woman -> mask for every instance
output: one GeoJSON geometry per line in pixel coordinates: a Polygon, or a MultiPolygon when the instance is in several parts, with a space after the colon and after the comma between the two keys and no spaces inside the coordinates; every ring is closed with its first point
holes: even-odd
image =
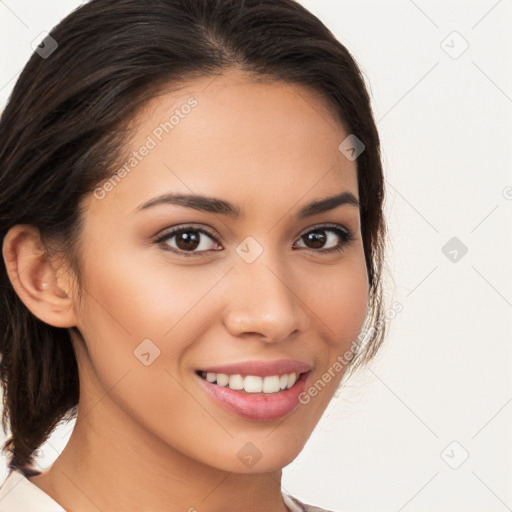
{"type": "Polygon", "coordinates": [[[293,0],[93,0],[65,18],[36,51],[21,74],[0,121],[0,234],[3,240],[0,375],[4,391],[3,426],[12,432],[3,450],[10,455],[10,472],[0,494],[0,510],[147,511],[323,511],[281,490],[281,471],[297,457],[343,379],[372,358],[381,344],[385,330],[370,327],[383,318],[381,281],[385,228],[382,210],[384,193],[378,136],[364,82],[354,59],[319,20],[293,0]],[[67,445],[49,469],[40,472],[33,466],[38,449],[59,423],[75,417],[77,421],[67,445]]]}

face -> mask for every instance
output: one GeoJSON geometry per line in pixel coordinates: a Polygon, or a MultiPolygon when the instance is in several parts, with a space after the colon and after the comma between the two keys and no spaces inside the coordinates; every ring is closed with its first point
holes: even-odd
{"type": "Polygon", "coordinates": [[[82,303],[75,306],[82,340],[75,339],[82,385],[81,400],[93,399],[92,383],[107,391],[124,418],[119,433],[128,436],[128,422],[135,422],[162,445],[196,461],[231,472],[247,473],[274,470],[288,464],[298,455],[332,397],[344,371],[339,358],[350,349],[363,324],[368,303],[368,284],[358,206],[346,201],[324,212],[305,209],[308,204],[345,193],[358,199],[357,162],[346,158],[337,147],[350,134],[336,121],[326,104],[306,89],[282,83],[255,83],[241,73],[229,72],[191,82],[178,91],[159,96],[136,119],[125,168],[85,199],[82,251],[84,290],[82,303]],[[216,202],[194,200],[170,202],[170,195],[216,197],[216,202]]]}

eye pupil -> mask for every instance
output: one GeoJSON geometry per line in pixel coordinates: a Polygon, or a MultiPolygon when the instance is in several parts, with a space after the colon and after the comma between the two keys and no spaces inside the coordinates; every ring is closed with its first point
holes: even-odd
{"type": "Polygon", "coordinates": [[[183,232],[176,235],[176,244],[180,249],[185,250],[191,250],[196,249],[199,244],[199,237],[197,233],[192,231],[186,231],[188,232],[183,232]],[[185,242],[184,243],[179,242],[185,242]]]}
{"type": "Polygon", "coordinates": [[[326,241],[326,237],[324,233],[320,231],[314,231],[312,232],[311,232],[306,235],[306,239],[311,242],[313,242],[313,248],[320,248],[324,245],[326,241]]]}

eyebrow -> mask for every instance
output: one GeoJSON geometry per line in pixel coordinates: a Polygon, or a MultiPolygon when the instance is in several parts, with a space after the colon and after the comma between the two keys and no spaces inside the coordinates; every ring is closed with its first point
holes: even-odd
{"type": "MultiPolygon", "coordinates": [[[[232,218],[237,219],[243,215],[239,207],[227,201],[217,198],[203,195],[170,193],[166,193],[149,200],[136,208],[134,212],[145,210],[152,207],[163,204],[172,204],[186,207],[201,211],[226,215],[232,218]]],[[[329,211],[346,204],[360,208],[360,204],[357,198],[349,191],[345,191],[337,195],[322,199],[315,200],[304,206],[297,212],[296,217],[300,220],[315,215],[329,211]]]]}

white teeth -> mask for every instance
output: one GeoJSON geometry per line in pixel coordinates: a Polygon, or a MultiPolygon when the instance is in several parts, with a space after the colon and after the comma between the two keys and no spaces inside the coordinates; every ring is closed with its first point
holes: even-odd
{"type": "Polygon", "coordinates": [[[245,377],[239,374],[229,375],[220,373],[208,372],[202,372],[202,376],[208,381],[223,387],[228,387],[234,390],[243,390],[247,393],[274,393],[293,387],[300,374],[294,373],[279,375],[267,376],[263,377],[250,375],[245,377]]]}
{"type": "Polygon", "coordinates": [[[244,380],[242,376],[238,374],[236,375],[231,375],[229,378],[229,386],[231,389],[238,390],[242,390],[244,387],[244,380]]]}
{"type": "Polygon", "coordinates": [[[263,381],[262,377],[256,376],[246,376],[244,379],[244,390],[248,393],[258,393],[262,392],[263,381]]]}
{"type": "Polygon", "coordinates": [[[229,381],[229,379],[228,375],[220,373],[218,373],[216,379],[218,385],[223,387],[227,385],[229,381]]]}
{"type": "Polygon", "coordinates": [[[263,392],[266,393],[274,393],[279,391],[280,389],[280,377],[278,376],[266,376],[263,381],[263,392]]]}

